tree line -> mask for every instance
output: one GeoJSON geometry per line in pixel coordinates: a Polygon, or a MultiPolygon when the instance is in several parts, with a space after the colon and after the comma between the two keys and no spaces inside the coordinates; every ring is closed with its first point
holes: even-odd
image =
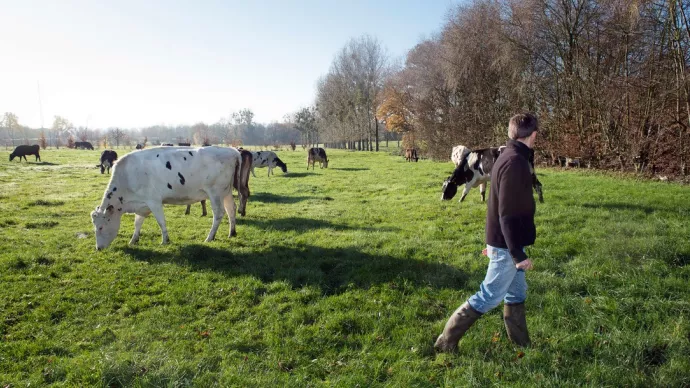
{"type": "Polygon", "coordinates": [[[40,144],[44,147],[68,147],[76,141],[87,141],[102,147],[129,147],[146,142],[155,145],[163,143],[191,143],[199,145],[208,144],[274,146],[298,142],[303,136],[304,129],[289,121],[264,124],[255,122],[253,110],[242,109],[212,124],[200,122],[192,125],[158,125],[140,128],[126,128],[114,127],[101,129],[74,126],[69,120],[61,116],[55,116],[51,127],[42,129],[31,128],[20,124],[17,115],[7,111],[0,119],[0,130],[4,130],[3,142],[6,148],[22,144],[40,144]]]}
{"type": "Polygon", "coordinates": [[[385,124],[387,130],[406,134],[408,146],[414,146],[430,157],[446,161],[454,145],[461,144],[474,148],[502,145],[506,140],[508,119],[518,111],[531,111],[538,115],[540,123],[537,158],[552,163],[560,157],[576,157],[589,165],[602,168],[649,170],[686,175],[690,152],[690,86],[688,74],[688,49],[690,42],[687,0],[476,0],[451,9],[439,33],[420,42],[408,52],[402,64],[393,65],[376,40],[367,36],[348,42],[336,56],[328,72],[318,83],[314,106],[316,130],[322,141],[357,149],[371,149],[379,131],[378,123],[385,124]]]}

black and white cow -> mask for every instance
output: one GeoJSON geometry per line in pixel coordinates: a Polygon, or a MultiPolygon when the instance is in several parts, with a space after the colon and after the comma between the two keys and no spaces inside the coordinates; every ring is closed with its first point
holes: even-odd
{"type": "Polygon", "coordinates": [[[110,175],[110,169],[115,163],[118,158],[117,153],[113,150],[104,150],[101,155],[100,162],[99,166],[101,170],[101,174],[105,173],[106,168],[110,175]]]}
{"type": "Polygon", "coordinates": [[[272,172],[273,168],[278,167],[282,170],[284,174],[287,174],[288,172],[286,164],[280,160],[277,156],[275,152],[269,151],[258,151],[252,152],[253,158],[251,169],[251,173],[255,178],[254,167],[268,167],[268,176],[270,176],[272,172]]]}
{"type": "MultiPolygon", "coordinates": [[[[455,146],[453,150],[451,158],[456,165],[456,168],[451,176],[443,182],[441,200],[450,200],[456,195],[459,185],[465,185],[460,201],[461,202],[465,199],[471,188],[479,186],[483,203],[485,200],[486,184],[490,181],[490,173],[497,158],[505,147],[483,149],[472,151],[463,146],[455,146]]],[[[543,195],[542,186],[536,176],[534,168],[534,157],[531,153],[529,161],[533,188],[537,192],[540,202],[543,203],[543,195]]]]}
{"type": "MultiPolygon", "coordinates": [[[[239,211],[240,215],[244,217],[246,214],[246,205],[250,194],[250,190],[248,185],[249,179],[249,173],[252,166],[253,156],[251,152],[243,149],[239,149],[241,156],[241,168],[239,172],[239,176],[236,176],[234,182],[234,187],[238,192],[240,200],[239,211]]],[[[207,215],[206,200],[201,200],[202,212],[202,217],[207,215]]],[[[191,205],[187,205],[185,215],[189,215],[191,210],[191,205]]]]}
{"type": "Polygon", "coordinates": [[[174,144],[172,143],[162,143],[161,146],[174,146],[174,144]]]}
{"type": "Polygon", "coordinates": [[[19,161],[21,162],[21,159],[24,158],[24,160],[28,162],[26,155],[35,155],[37,161],[41,161],[39,152],[40,150],[40,146],[36,144],[37,145],[21,145],[17,146],[14,150],[9,156],[10,163],[15,157],[19,157],[19,161]]]}
{"type": "Polygon", "coordinates": [[[230,237],[236,236],[236,207],[232,192],[235,178],[239,173],[241,165],[241,156],[239,151],[233,148],[215,147],[196,148],[178,147],[157,147],[127,154],[117,162],[110,180],[100,204],[91,214],[96,236],[96,248],[100,250],[109,246],[118,234],[122,215],[128,213],[135,213],[135,230],[129,244],[137,244],[141,228],[146,217],[152,212],[162,230],[162,244],[167,244],[169,240],[163,209],[163,204],[187,205],[209,198],[213,214],[213,224],[205,241],[213,241],[225,212],[230,220],[230,237]]]}
{"type": "Polygon", "coordinates": [[[308,153],[307,170],[311,163],[313,171],[315,167],[315,162],[320,162],[320,168],[328,168],[328,163],[329,161],[326,154],[325,149],[313,147],[309,149],[308,153]]]}

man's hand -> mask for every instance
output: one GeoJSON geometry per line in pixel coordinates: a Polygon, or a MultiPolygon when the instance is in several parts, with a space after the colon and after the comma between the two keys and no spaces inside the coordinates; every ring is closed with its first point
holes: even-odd
{"type": "Polygon", "coordinates": [[[533,268],[533,264],[531,260],[528,258],[521,262],[515,265],[518,270],[530,270],[533,268]]]}

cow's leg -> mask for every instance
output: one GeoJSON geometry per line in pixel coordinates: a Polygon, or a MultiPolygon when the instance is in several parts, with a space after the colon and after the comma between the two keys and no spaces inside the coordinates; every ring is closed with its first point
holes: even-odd
{"type": "Polygon", "coordinates": [[[229,237],[237,236],[236,229],[236,205],[231,192],[224,198],[224,207],[229,219],[230,226],[229,237]]]}
{"type": "Polygon", "coordinates": [[[485,202],[486,183],[487,182],[482,182],[479,186],[480,190],[480,193],[482,198],[482,202],[485,202]]]}
{"type": "Polygon", "coordinates": [[[191,205],[187,205],[186,208],[184,215],[185,213],[185,215],[189,215],[191,210],[191,205]]]}
{"type": "Polygon", "coordinates": [[[164,245],[169,243],[169,237],[166,225],[165,217],[164,216],[163,207],[162,203],[154,203],[152,202],[147,204],[148,207],[153,214],[157,221],[161,229],[162,235],[162,240],[161,244],[164,245]]]}
{"type": "Polygon", "coordinates": [[[139,242],[140,232],[142,226],[146,217],[151,213],[149,212],[144,212],[146,213],[139,214],[135,214],[135,220],[134,224],[135,228],[133,235],[129,243],[129,245],[134,245],[138,243],[139,242]]]}
{"type": "Polygon", "coordinates": [[[256,176],[254,172],[254,166],[251,167],[251,172],[254,177],[256,178],[256,176]]]}
{"type": "Polygon", "coordinates": [[[202,215],[200,216],[204,217],[208,214],[207,213],[206,201],[204,200],[201,201],[202,211],[202,215]]]}
{"type": "Polygon", "coordinates": [[[37,152],[36,157],[36,161],[41,161],[40,156],[37,152]]]}
{"type": "Polygon", "coordinates": [[[464,201],[465,198],[468,194],[471,188],[474,186],[476,179],[472,179],[470,182],[466,183],[463,193],[459,201],[460,202],[464,201]]]}
{"type": "Polygon", "coordinates": [[[206,242],[210,242],[214,240],[219,226],[222,220],[223,216],[223,211],[222,207],[221,200],[217,195],[211,195],[209,197],[213,214],[213,220],[212,227],[207,237],[206,242]]]}
{"type": "Polygon", "coordinates": [[[272,170],[272,168],[270,164],[269,164],[267,169],[268,171],[268,175],[266,176],[270,177],[272,170]]]}
{"type": "Polygon", "coordinates": [[[533,187],[536,192],[537,192],[540,204],[544,202],[543,196],[542,185],[537,178],[536,174],[532,173],[533,187]]]}
{"type": "Polygon", "coordinates": [[[240,200],[239,211],[240,215],[244,217],[246,214],[246,206],[249,195],[249,191],[248,187],[243,185],[239,182],[237,183],[241,186],[237,189],[238,191],[238,195],[240,200]]]}

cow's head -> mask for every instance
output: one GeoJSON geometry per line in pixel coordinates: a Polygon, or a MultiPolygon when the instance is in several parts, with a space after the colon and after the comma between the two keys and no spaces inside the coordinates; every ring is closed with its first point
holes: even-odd
{"type": "Polygon", "coordinates": [[[13,153],[11,153],[9,156],[9,160],[10,162],[17,156],[13,153]]]}
{"type": "Polygon", "coordinates": [[[113,205],[108,205],[106,209],[101,209],[98,206],[91,214],[92,221],[94,225],[94,229],[96,237],[96,245],[97,251],[108,247],[116,237],[119,230],[121,218],[121,212],[116,212],[113,205]]]}
{"type": "Polygon", "coordinates": [[[326,158],[323,163],[323,167],[325,168],[329,168],[328,167],[329,160],[326,158]]]}
{"type": "Polygon", "coordinates": [[[452,178],[447,178],[444,182],[442,186],[442,193],[441,200],[451,200],[456,194],[458,190],[458,185],[454,183],[451,179],[452,178]]]}

